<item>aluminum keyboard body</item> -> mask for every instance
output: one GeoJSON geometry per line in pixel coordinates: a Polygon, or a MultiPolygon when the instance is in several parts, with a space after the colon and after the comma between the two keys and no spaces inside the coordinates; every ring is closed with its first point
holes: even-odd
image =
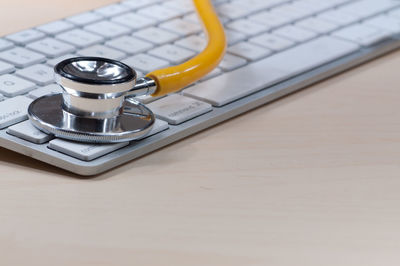
{"type": "MultiPolygon", "coordinates": [[[[0,54],[0,72],[3,68],[3,74],[18,78],[15,82],[18,86],[12,89],[0,86],[3,95],[0,107],[0,124],[6,125],[0,131],[0,145],[4,147],[81,175],[97,174],[141,156],[257,107],[398,48],[400,28],[396,23],[399,4],[395,1],[332,1],[331,6],[317,8],[312,12],[303,7],[315,0],[293,1],[274,1],[250,0],[258,9],[251,10],[240,8],[238,4],[248,1],[216,1],[217,8],[230,32],[242,37],[231,42],[228,52],[229,59],[211,77],[176,94],[154,101],[143,99],[156,113],[159,120],[159,126],[152,136],[117,147],[104,148],[97,145],[76,145],[44,137],[42,141],[37,142],[27,136],[17,134],[24,130],[25,117],[14,110],[3,110],[21,99],[28,102],[39,95],[39,89],[49,93],[60,91],[53,85],[50,70],[59,57],[100,52],[131,64],[137,63],[141,72],[151,71],[151,67],[175,64],[193,56],[201,47],[202,35],[196,25],[188,0],[164,1],[165,8],[169,8],[170,12],[155,10],[164,16],[164,21],[146,20],[147,9],[161,1],[151,0],[132,0],[63,20],[59,23],[38,27],[27,40],[17,34],[4,38],[3,52],[18,48],[15,57],[22,51],[34,52],[28,61],[7,58],[7,54],[0,54]],[[272,14],[291,16],[289,23],[276,26],[267,25],[261,21],[272,14]],[[97,27],[89,27],[101,22],[120,22],[114,31],[96,34],[97,27]],[[65,36],[72,35],[79,39],[80,31],[91,32],[86,44],[72,40],[65,42],[65,36]],[[143,28],[134,29],[118,18],[128,15],[143,24],[143,28]],[[157,40],[165,39],[161,43],[151,42],[141,35],[143,30],[163,35],[157,40]],[[182,29],[174,33],[174,27],[180,27],[177,18],[191,23],[192,27],[182,29]],[[60,48],[44,53],[39,46],[52,43],[60,48]],[[311,26],[314,30],[307,30],[310,18],[322,21],[318,27],[311,26]],[[332,23],[342,9],[346,11],[340,20],[343,25],[332,23]],[[140,40],[130,53],[130,40],[140,40]],[[178,13],[175,6],[180,3],[184,3],[178,13]],[[200,42],[198,47],[191,45],[191,40],[200,42]],[[295,12],[297,17],[292,14],[296,7],[305,12],[295,12]],[[278,41],[270,43],[271,36],[278,41]],[[45,40],[44,44],[37,44],[41,40],[45,40]]],[[[6,75],[3,80],[8,82],[11,77],[6,75]]],[[[111,25],[102,25],[106,28],[111,25]]]]}

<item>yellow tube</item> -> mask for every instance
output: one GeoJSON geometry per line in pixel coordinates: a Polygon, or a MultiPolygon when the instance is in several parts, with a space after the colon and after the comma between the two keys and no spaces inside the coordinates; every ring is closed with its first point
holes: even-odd
{"type": "Polygon", "coordinates": [[[225,54],[226,46],[226,39],[223,27],[210,1],[211,0],[193,0],[198,15],[203,24],[208,40],[208,46],[199,54],[186,62],[179,65],[166,68],[154,71],[146,75],[148,77],[156,81],[157,87],[157,91],[151,96],[159,96],[180,90],[203,77],[214,69],[220,62],[225,54]]]}

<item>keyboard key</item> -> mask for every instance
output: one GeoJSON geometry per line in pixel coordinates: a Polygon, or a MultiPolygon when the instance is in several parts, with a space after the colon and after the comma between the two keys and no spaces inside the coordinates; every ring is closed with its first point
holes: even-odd
{"type": "Polygon", "coordinates": [[[243,42],[236,44],[228,48],[228,52],[233,54],[244,58],[248,60],[253,61],[261,59],[269,55],[271,52],[269,49],[254,45],[247,42],[243,42]]]}
{"type": "Polygon", "coordinates": [[[176,19],[160,24],[159,27],[166,30],[173,32],[182,36],[187,36],[192,34],[196,34],[202,31],[202,29],[200,25],[188,22],[181,19],[176,19]]]}
{"type": "Polygon", "coordinates": [[[0,51],[2,51],[13,47],[14,45],[13,43],[4,39],[0,38],[0,51]]]}
{"type": "Polygon", "coordinates": [[[330,32],[338,28],[336,24],[326,21],[313,17],[314,18],[308,18],[300,21],[295,24],[295,26],[321,34],[329,33],[330,32]]]}
{"type": "Polygon", "coordinates": [[[96,45],[80,50],[76,53],[81,56],[89,56],[98,57],[109,58],[117,60],[120,60],[127,56],[126,55],[126,54],[120,51],[101,45],[96,45]]]}
{"type": "Polygon", "coordinates": [[[341,38],[351,41],[355,42],[364,46],[369,46],[388,38],[393,34],[390,32],[360,24],[356,24],[351,26],[341,29],[332,33],[332,35],[341,38]]]}
{"type": "Polygon", "coordinates": [[[219,66],[222,70],[227,71],[231,71],[238,68],[243,66],[247,64],[247,62],[245,59],[229,54],[225,54],[225,55],[219,66]]]}
{"type": "Polygon", "coordinates": [[[189,36],[189,37],[182,39],[174,43],[177,45],[197,52],[201,52],[207,46],[207,42],[205,38],[204,37],[194,36],[189,36]]]}
{"type": "Polygon", "coordinates": [[[0,61],[0,75],[5,74],[11,73],[11,72],[15,71],[15,67],[13,65],[3,62],[0,61]]]}
{"type": "Polygon", "coordinates": [[[129,142],[118,143],[114,144],[88,144],[70,141],[59,139],[54,139],[49,142],[49,148],[68,155],[84,161],[90,161],[128,145],[129,142]]]}
{"type": "Polygon", "coordinates": [[[22,45],[26,44],[30,42],[38,40],[45,37],[45,34],[42,32],[33,29],[30,29],[22,31],[6,36],[7,39],[12,41],[15,43],[22,45]]]}
{"type": "Polygon", "coordinates": [[[376,28],[386,31],[390,31],[391,33],[396,34],[400,33],[400,17],[390,17],[385,15],[381,15],[381,16],[374,17],[365,21],[361,24],[376,28]]]}
{"type": "Polygon", "coordinates": [[[151,50],[150,49],[149,54],[150,54],[166,60],[172,63],[173,64],[178,64],[182,62],[187,60],[195,55],[195,53],[187,49],[178,47],[178,46],[168,44],[151,50]]]}
{"type": "Polygon", "coordinates": [[[122,14],[128,12],[128,10],[125,6],[118,4],[112,4],[94,10],[93,12],[102,16],[107,17],[111,17],[122,14]]]}
{"type": "Polygon", "coordinates": [[[143,15],[147,17],[153,18],[159,21],[160,22],[168,20],[179,17],[182,14],[177,10],[158,5],[154,5],[152,6],[146,7],[141,9],[137,11],[138,14],[143,15]]]}
{"type": "Polygon", "coordinates": [[[360,1],[356,1],[343,6],[338,9],[338,13],[339,12],[347,13],[355,15],[360,19],[370,17],[384,11],[387,11],[400,6],[400,4],[398,1],[390,0],[378,0],[380,1],[372,0],[362,0],[360,1]]]}
{"type": "Polygon", "coordinates": [[[153,27],[138,31],[133,34],[133,36],[139,38],[157,45],[161,45],[172,42],[178,39],[179,35],[176,34],[159,28],[158,28],[153,27]]]}
{"type": "Polygon", "coordinates": [[[48,85],[54,82],[54,70],[46,65],[42,64],[38,64],[17,71],[15,74],[19,76],[35,83],[42,86],[48,85]]]}
{"type": "Polygon", "coordinates": [[[8,97],[13,97],[19,95],[24,94],[30,91],[36,87],[37,86],[33,83],[24,79],[15,76],[13,75],[8,74],[0,76],[0,93],[8,97]]]}
{"type": "Polygon", "coordinates": [[[60,62],[66,59],[72,58],[77,56],[78,55],[68,54],[67,55],[63,55],[63,56],[48,60],[47,60],[46,64],[52,67],[53,67],[60,62]]]}
{"type": "Polygon", "coordinates": [[[12,126],[7,129],[7,133],[28,141],[33,143],[40,144],[47,142],[53,138],[53,136],[51,135],[46,134],[42,132],[33,126],[31,122],[29,120],[17,124],[12,126]]]}
{"type": "Polygon", "coordinates": [[[63,91],[61,87],[57,84],[51,84],[44,87],[41,87],[37,89],[35,89],[29,92],[28,96],[31,98],[35,99],[43,96],[48,95],[54,94],[63,93],[63,91]]]}
{"type": "Polygon", "coordinates": [[[213,109],[210,104],[193,99],[177,94],[173,94],[153,102],[147,105],[156,115],[159,118],[166,121],[170,124],[177,125],[208,112],[209,112],[213,109]]]}
{"type": "Polygon", "coordinates": [[[233,4],[229,3],[225,3],[216,7],[218,14],[228,18],[231,19],[236,19],[250,15],[253,11],[254,10],[245,9],[243,5],[233,4]]]}
{"type": "Polygon", "coordinates": [[[237,32],[232,30],[226,29],[225,32],[227,40],[228,45],[232,45],[245,40],[248,37],[245,34],[237,32]]]}
{"type": "Polygon", "coordinates": [[[58,21],[57,21],[45,24],[41,26],[37,27],[37,29],[47,34],[53,35],[58,34],[65,31],[73,29],[75,27],[74,25],[70,23],[65,21],[60,20],[58,21]]]}
{"type": "Polygon", "coordinates": [[[293,21],[302,19],[309,16],[313,14],[313,10],[308,8],[307,9],[294,5],[296,4],[288,3],[290,4],[285,4],[277,7],[271,10],[274,14],[277,14],[282,16],[288,18],[293,21]]]}
{"type": "Polygon", "coordinates": [[[37,52],[44,54],[49,57],[53,58],[61,56],[72,52],[75,51],[75,47],[71,45],[59,41],[51,38],[47,38],[28,44],[26,47],[37,52]]]}
{"type": "Polygon", "coordinates": [[[195,85],[183,91],[184,94],[210,103],[215,106],[221,106],[234,101],[284,80],[314,68],[351,53],[359,49],[357,44],[337,39],[332,37],[324,36],[284,51],[261,60],[236,70],[195,85]],[[260,75],[260,69],[265,70],[268,75],[260,75]]]}
{"type": "Polygon", "coordinates": [[[156,119],[154,124],[152,128],[149,133],[145,136],[139,138],[136,140],[141,140],[148,137],[152,136],[168,129],[169,127],[168,123],[162,120],[158,119],[156,119]]]}
{"type": "Polygon", "coordinates": [[[111,22],[107,21],[101,21],[84,27],[84,29],[91,32],[102,36],[109,39],[114,38],[130,33],[131,30],[127,27],[111,22]]]}
{"type": "Polygon", "coordinates": [[[311,31],[306,30],[304,29],[293,26],[287,26],[280,28],[272,32],[272,34],[283,37],[296,42],[304,42],[313,38],[317,36],[317,34],[311,31]]]}
{"type": "Polygon", "coordinates": [[[143,72],[143,73],[147,73],[157,69],[163,68],[169,66],[169,64],[167,61],[160,59],[154,57],[146,54],[140,54],[133,56],[123,60],[124,63],[130,66],[134,69],[137,69],[143,72]]]}
{"type": "Polygon", "coordinates": [[[121,2],[121,4],[126,6],[133,10],[135,10],[141,8],[157,3],[162,2],[162,0],[127,0],[129,1],[125,1],[121,2]]]}
{"type": "Polygon", "coordinates": [[[228,28],[244,34],[248,36],[252,36],[266,31],[269,29],[266,25],[261,24],[245,19],[241,19],[227,24],[226,27],[228,28]]]}
{"type": "Polygon", "coordinates": [[[215,77],[222,74],[223,73],[221,69],[220,68],[216,68],[214,69],[210,72],[210,73],[205,76],[200,80],[201,82],[215,77]]]}
{"type": "Polygon", "coordinates": [[[2,129],[27,119],[27,110],[29,105],[33,100],[27,97],[23,96],[16,96],[18,97],[11,98],[0,102],[0,129],[2,129]]]}
{"type": "Polygon", "coordinates": [[[118,24],[128,27],[134,30],[137,30],[156,25],[157,24],[157,20],[153,18],[150,18],[136,14],[137,13],[128,13],[112,18],[112,20],[111,21],[118,24]]]}
{"type": "Polygon", "coordinates": [[[360,20],[360,17],[352,14],[348,14],[337,10],[330,10],[325,12],[318,15],[317,18],[323,20],[333,23],[339,26],[345,26],[356,22],[360,20]]]}
{"type": "Polygon", "coordinates": [[[69,31],[60,34],[55,37],[60,40],[76,46],[82,48],[102,42],[104,38],[100,36],[83,30],[77,29],[69,31]]]}
{"type": "Polygon", "coordinates": [[[0,59],[1,59],[20,68],[26,67],[37,63],[44,62],[46,58],[45,57],[44,55],[19,47],[17,47],[10,50],[7,50],[0,53],[0,59]]]}
{"type": "Polygon", "coordinates": [[[116,39],[111,40],[105,43],[106,45],[111,47],[122,51],[129,54],[134,54],[144,52],[148,50],[154,46],[150,43],[130,36],[124,36],[116,39]]]}
{"type": "Polygon", "coordinates": [[[294,42],[287,39],[276,36],[272,34],[267,33],[250,39],[249,42],[252,43],[262,46],[274,51],[280,51],[290,47],[294,45],[294,42]]]}
{"type": "Polygon", "coordinates": [[[248,17],[249,20],[253,21],[266,26],[267,27],[272,29],[275,28],[288,24],[292,22],[292,18],[286,17],[281,14],[276,13],[268,11],[264,11],[248,17]]]}
{"type": "Polygon", "coordinates": [[[193,1],[181,0],[170,0],[163,4],[160,6],[176,10],[179,10],[182,15],[185,14],[189,13],[194,11],[194,6],[192,2],[193,1]]]}
{"type": "Polygon", "coordinates": [[[84,13],[76,15],[66,18],[67,21],[79,26],[85,26],[92,23],[102,20],[104,18],[100,15],[92,12],[88,12],[84,13]]]}

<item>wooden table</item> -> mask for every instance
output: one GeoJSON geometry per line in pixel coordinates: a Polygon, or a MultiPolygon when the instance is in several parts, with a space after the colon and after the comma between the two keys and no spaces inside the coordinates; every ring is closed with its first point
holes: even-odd
{"type": "MultiPolygon", "coordinates": [[[[201,266],[270,265],[352,265],[399,265],[400,261],[400,98],[399,87],[400,52],[396,52],[224,123],[92,179],[82,179],[64,171],[4,149],[0,154],[0,265],[119,265],[197,265],[201,266]]],[[[114,1],[110,0],[63,1],[59,0],[14,0],[0,4],[0,31],[2,35],[50,21],[114,1]]]]}

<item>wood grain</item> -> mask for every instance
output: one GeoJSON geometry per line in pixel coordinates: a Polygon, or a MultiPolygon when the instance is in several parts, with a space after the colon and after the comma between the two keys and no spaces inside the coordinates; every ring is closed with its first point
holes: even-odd
{"type": "MultiPolygon", "coordinates": [[[[400,53],[396,52],[241,116],[92,179],[84,179],[4,149],[0,153],[0,265],[202,265],[229,266],[242,265],[349,265],[353,266],[382,265],[399,265],[400,231],[400,133],[399,86],[400,53]]],[[[65,1],[55,0],[12,0],[1,4],[0,33],[6,34],[112,2],[105,0],[65,1]]]]}

